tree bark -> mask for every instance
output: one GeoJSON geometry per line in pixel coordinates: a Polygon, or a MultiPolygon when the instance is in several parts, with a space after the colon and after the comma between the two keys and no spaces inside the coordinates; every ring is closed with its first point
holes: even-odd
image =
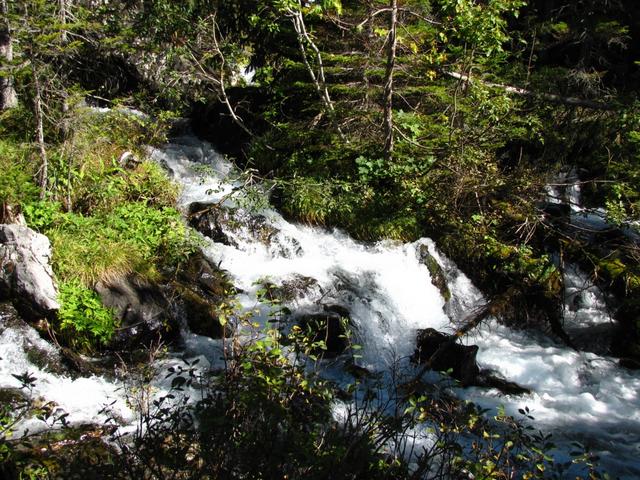
{"type": "MultiPolygon", "coordinates": [[[[8,8],[6,0],[0,0],[0,14],[2,17],[0,20],[0,57],[4,62],[8,63],[12,62],[13,58],[12,40],[8,16],[8,8]]],[[[0,76],[0,110],[3,110],[15,107],[17,104],[17,96],[13,84],[13,78],[9,76],[0,76]]]]}
{"type": "Polygon", "coordinates": [[[48,178],[48,161],[44,137],[42,98],[42,87],[40,82],[39,73],[35,65],[35,61],[32,64],[32,70],[34,86],[34,97],[33,101],[34,107],[34,114],[36,122],[36,140],[39,152],[41,163],[39,171],[39,178],[38,182],[40,187],[40,198],[43,200],[46,194],[48,178]]]}
{"type": "Polygon", "coordinates": [[[299,1],[297,10],[290,10],[291,19],[295,30],[297,34],[298,42],[305,65],[316,88],[326,107],[329,112],[333,112],[334,108],[327,89],[321,53],[308,34],[302,12],[302,5],[299,1]],[[315,54],[318,67],[318,75],[317,77],[306,56],[305,42],[311,47],[315,54]]]}
{"type": "Polygon", "coordinates": [[[389,161],[392,157],[394,148],[393,115],[393,93],[394,91],[393,78],[396,57],[397,39],[396,33],[397,25],[397,13],[398,11],[397,0],[390,0],[390,12],[389,29],[387,51],[387,60],[384,89],[384,135],[385,139],[384,150],[384,158],[389,161]]]}
{"type": "MultiPolygon", "coordinates": [[[[334,106],[328,91],[321,52],[310,36],[306,28],[302,11],[302,2],[299,0],[297,9],[288,8],[288,12],[297,35],[298,43],[302,58],[306,68],[319,96],[324,104],[327,112],[331,119],[335,124],[334,106]],[[317,76],[308,60],[305,44],[308,44],[314,53],[318,70],[317,76]]],[[[342,139],[347,139],[340,128],[336,123],[336,127],[342,139]]]]}
{"type": "Polygon", "coordinates": [[[65,28],[67,23],[68,11],[68,0],[59,0],[59,19],[62,27],[61,30],[61,43],[66,44],[68,40],[68,36],[67,31],[65,28]]]}

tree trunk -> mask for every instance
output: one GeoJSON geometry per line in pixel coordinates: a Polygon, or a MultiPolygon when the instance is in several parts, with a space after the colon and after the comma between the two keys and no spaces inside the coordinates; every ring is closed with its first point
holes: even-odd
{"type": "Polygon", "coordinates": [[[297,35],[300,50],[306,67],[315,86],[327,109],[331,113],[334,109],[333,104],[330,98],[326,83],[321,53],[318,48],[312,40],[307,31],[302,12],[302,4],[298,0],[298,6],[296,10],[291,9],[290,13],[293,25],[297,35]],[[305,42],[309,45],[315,53],[318,69],[318,75],[317,77],[306,56],[305,42]]]}
{"type": "MultiPolygon", "coordinates": [[[[0,20],[0,56],[7,64],[13,61],[13,54],[11,34],[8,16],[8,8],[6,0],[0,0],[0,13],[2,17],[0,20]]],[[[13,78],[5,75],[0,78],[0,110],[3,110],[15,107],[17,104],[17,96],[13,84],[13,78]]]]}
{"type": "Polygon", "coordinates": [[[387,50],[387,60],[384,89],[384,135],[385,139],[384,152],[384,156],[386,160],[390,160],[393,154],[394,147],[393,118],[393,94],[394,90],[393,81],[393,76],[395,65],[397,41],[396,33],[397,25],[397,10],[398,12],[397,0],[390,0],[390,13],[389,30],[387,50]]]}
{"type": "Polygon", "coordinates": [[[288,12],[297,35],[298,43],[303,61],[317,92],[325,106],[325,109],[336,128],[342,139],[347,140],[340,127],[336,123],[334,106],[327,87],[322,56],[318,46],[314,43],[307,30],[302,12],[302,2],[299,0],[297,9],[288,8],[288,12]],[[315,56],[318,72],[317,76],[309,62],[305,45],[309,45],[315,56]]]}
{"type": "Polygon", "coordinates": [[[42,102],[42,88],[38,72],[34,62],[32,64],[32,68],[34,87],[34,114],[36,122],[36,140],[41,161],[41,166],[39,172],[40,199],[44,199],[47,190],[48,174],[48,162],[46,148],[44,140],[43,115],[42,102]]]}
{"type": "Polygon", "coordinates": [[[59,0],[59,18],[61,26],[61,43],[66,44],[68,40],[67,30],[65,29],[67,21],[68,13],[68,0],[59,0]]]}

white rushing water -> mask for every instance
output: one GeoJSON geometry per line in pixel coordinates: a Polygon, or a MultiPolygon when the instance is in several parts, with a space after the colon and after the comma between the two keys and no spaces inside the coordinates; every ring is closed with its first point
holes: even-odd
{"type": "MultiPolygon", "coordinates": [[[[375,372],[385,372],[394,365],[412,369],[408,357],[414,352],[416,329],[429,327],[448,332],[455,330],[449,318],[459,319],[484,301],[482,295],[455,265],[439,253],[433,241],[424,238],[412,243],[383,242],[367,245],[354,241],[342,232],[292,224],[270,209],[250,214],[239,209],[237,215],[246,222],[226,230],[227,244],[208,242],[204,253],[229,273],[240,293],[238,299],[246,309],[260,308],[265,316],[269,308],[258,305],[257,294],[266,280],[276,285],[297,285],[295,298],[287,304],[294,311],[318,311],[324,305],[341,305],[349,310],[356,341],[364,347],[359,365],[375,372]],[[419,250],[426,247],[444,270],[453,298],[447,303],[430,280],[428,268],[419,261],[419,250]]],[[[551,432],[561,446],[559,455],[566,455],[569,442],[576,439],[602,454],[604,467],[622,478],[640,478],[640,375],[619,367],[614,359],[595,353],[573,351],[540,334],[513,330],[490,321],[465,341],[479,346],[478,361],[481,367],[494,370],[532,391],[529,395],[509,396],[488,388],[455,388],[458,394],[492,410],[503,404],[507,412],[517,417],[519,408],[528,407],[536,420],[535,426],[551,432]]],[[[3,325],[0,317],[0,387],[20,386],[15,376],[30,371],[37,379],[35,394],[52,401],[70,414],[69,420],[76,423],[99,423],[104,420],[98,412],[112,400],[125,425],[133,417],[120,382],[99,377],[73,378],[34,365],[28,353],[30,343],[54,356],[58,353],[34,331],[3,325]]],[[[229,163],[204,142],[187,135],[160,149],[150,149],[151,157],[163,164],[183,187],[179,205],[186,211],[193,202],[220,203],[232,208],[240,208],[231,193],[242,183],[229,163]]],[[[567,274],[567,325],[578,330],[609,324],[610,319],[600,295],[578,269],[571,267],[567,274]]],[[[186,354],[199,358],[202,370],[220,361],[221,347],[219,341],[185,332],[186,354]]],[[[161,393],[169,389],[170,380],[160,374],[153,388],[161,393]]],[[[159,368],[169,367],[168,359],[159,368]]]]}
{"type": "MultiPolygon", "coordinates": [[[[301,279],[313,279],[313,288],[303,289],[289,306],[295,311],[317,309],[319,304],[339,304],[349,309],[357,341],[364,346],[361,366],[381,373],[397,362],[410,368],[406,359],[414,351],[416,329],[430,327],[443,331],[454,330],[446,313],[457,319],[484,302],[482,296],[452,262],[440,255],[429,238],[406,244],[388,242],[366,245],[356,242],[343,233],[289,223],[276,212],[267,209],[259,212],[261,225],[268,225],[268,239],[248,227],[229,229],[229,245],[211,242],[206,249],[207,256],[229,272],[241,293],[239,297],[246,309],[258,306],[256,293],[266,279],[276,285],[290,284],[301,279]],[[426,245],[445,271],[454,298],[446,305],[437,288],[431,284],[428,268],[417,260],[420,245],[426,245]]],[[[535,426],[551,432],[561,447],[559,455],[564,457],[570,441],[577,440],[601,454],[603,467],[624,478],[637,478],[640,474],[640,463],[637,459],[640,452],[640,376],[617,366],[615,359],[588,352],[577,352],[536,333],[516,331],[491,321],[466,340],[480,347],[478,361],[481,367],[495,370],[506,378],[532,390],[530,395],[510,396],[485,388],[456,389],[459,394],[489,409],[504,405],[508,413],[518,416],[518,409],[527,406],[536,420],[535,426]]],[[[227,207],[237,207],[233,199],[224,196],[233,188],[223,180],[233,169],[206,144],[191,137],[182,137],[167,149],[154,151],[153,156],[165,165],[185,187],[180,202],[185,209],[193,202],[213,203],[222,201],[227,207]],[[215,174],[202,176],[201,164],[207,164],[215,174]]],[[[567,273],[567,308],[564,318],[568,327],[578,330],[611,323],[602,298],[580,271],[571,266],[567,273]]],[[[250,222],[251,214],[239,213],[250,222]]]]}
{"type": "MultiPolygon", "coordinates": [[[[5,311],[0,314],[0,388],[22,388],[22,382],[17,378],[28,373],[33,380],[33,387],[31,391],[23,390],[40,404],[51,402],[51,411],[57,415],[68,413],[67,421],[72,425],[93,424],[102,424],[108,416],[100,412],[111,403],[111,411],[123,424],[133,421],[133,413],[128,407],[118,384],[100,376],[82,377],[75,378],[64,373],[58,349],[40,337],[37,331],[23,322],[17,320],[5,311]]],[[[47,428],[49,424],[37,419],[32,419],[20,425],[20,430],[27,428],[33,432],[47,428]]]]}

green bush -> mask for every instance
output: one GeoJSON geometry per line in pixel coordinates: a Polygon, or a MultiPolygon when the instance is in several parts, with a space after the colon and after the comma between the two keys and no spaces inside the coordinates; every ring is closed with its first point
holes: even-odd
{"type": "Polygon", "coordinates": [[[117,326],[117,322],[112,311],[103,305],[98,295],[92,290],[84,286],[79,280],[60,282],[59,289],[59,298],[61,307],[58,313],[59,327],[60,331],[73,347],[85,349],[91,349],[94,345],[105,344],[111,339],[117,326]]]}
{"type": "Polygon", "coordinates": [[[0,204],[6,207],[13,206],[34,201],[38,198],[38,189],[33,180],[34,169],[32,164],[29,160],[29,149],[21,144],[5,140],[0,140],[0,170],[2,173],[0,176],[0,204]]]}

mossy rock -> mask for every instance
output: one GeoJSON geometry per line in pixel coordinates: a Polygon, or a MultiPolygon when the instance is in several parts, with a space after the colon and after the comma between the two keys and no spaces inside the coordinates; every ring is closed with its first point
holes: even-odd
{"type": "Polygon", "coordinates": [[[208,298],[197,291],[183,286],[178,289],[179,297],[179,301],[182,306],[189,329],[194,333],[212,338],[220,338],[225,334],[225,329],[220,321],[217,304],[210,298],[208,298]]]}
{"type": "Polygon", "coordinates": [[[200,252],[192,255],[187,264],[178,274],[178,283],[194,288],[200,289],[202,293],[210,296],[216,301],[222,301],[230,296],[235,295],[236,290],[225,271],[219,268],[210,261],[200,252]]]}
{"type": "Polygon", "coordinates": [[[280,303],[290,303],[308,294],[316,288],[322,294],[322,289],[319,285],[318,281],[314,278],[301,275],[295,275],[289,280],[285,280],[279,285],[269,282],[263,282],[262,285],[265,291],[264,295],[268,301],[280,303]]]}
{"type": "Polygon", "coordinates": [[[449,289],[444,271],[435,258],[430,254],[427,245],[419,245],[418,253],[419,261],[426,266],[430,274],[431,282],[440,292],[445,301],[448,302],[451,298],[451,293],[449,289]]]}
{"type": "Polygon", "coordinates": [[[38,467],[42,465],[47,471],[47,478],[116,478],[115,473],[122,467],[113,461],[118,455],[116,448],[108,444],[104,439],[112,429],[94,425],[81,425],[81,426],[52,430],[47,430],[31,438],[29,444],[22,445],[14,454],[14,461],[21,471],[28,466],[38,467]]]}
{"type": "Polygon", "coordinates": [[[18,406],[26,404],[28,401],[28,397],[26,393],[21,389],[12,387],[8,387],[4,388],[0,388],[0,405],[9,406],[13,409],[18,406]]]}

